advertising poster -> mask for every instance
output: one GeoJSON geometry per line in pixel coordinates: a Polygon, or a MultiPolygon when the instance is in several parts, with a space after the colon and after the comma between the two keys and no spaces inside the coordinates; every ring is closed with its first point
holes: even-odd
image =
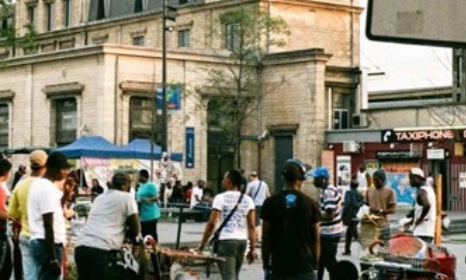
{"type": "Polygon", "coordinates": [[[351,179],[351,156],[337,156],[336,158],[337,178],[337,186],[340,187],[345,187],[349,186],[351,179]]]}
{"type": "Polygon", "coordinates": [[[416,190],[410,186],[409,177],[410,168],[419,167],[417,162],[405,162],[403,163],[383,163],[382,167],[386,173],[387,178],[386,185],[390,187],[395,191],[397,198],[397,204],[403,205],[412,206],[416,195],[416,190]]]}
{"type": "Polygon", "coordinates": [[[187,127],[186,130],[186,146],[185,144],[186,154],[185,167],[188,168],[194,168],[194,163],[195,157],[194,159],[195,149],[195,128],[193,127],[187,127]]]}
{"type": "Polygon", "coordinates": [[[466,188],[466,172],[460,172],[459,175],[459,188],[466,188]]]}
{"type": "MultiPolygon", "coordinates": [[[[173,85],[166,87],[166,95],[167,109],[170,110],[180,110],[181,108],[181,101],[182,95],[181,97],[182,90],[181,86],[173,85]]],[[[156,92],[157,99],[156,100],[157,105],[157,109],[161,110],[163,107],[163,89],[160,85],[160,87],[157,87],[156,92]]]]}

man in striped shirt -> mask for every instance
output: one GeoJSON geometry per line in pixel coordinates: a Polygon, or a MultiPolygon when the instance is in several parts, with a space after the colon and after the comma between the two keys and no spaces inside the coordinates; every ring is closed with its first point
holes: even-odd
{"type": "Polygon", "coordinates": [[[330,274],[330,272],[337,262],[336,258],[338,245],[343,231],[343,226],[341,218],[342,208],[342,198],[338,189],[329,183],[330,173],[325,167],[318,167],[310,174],[314,179],[314,184],[316,187],[321,189],[320,198],[320,208],[322,220],[320,226],[321,257],[319,262],[318,275],[318,280],[322,280],[323,278],[325,268],[330,274]]]}

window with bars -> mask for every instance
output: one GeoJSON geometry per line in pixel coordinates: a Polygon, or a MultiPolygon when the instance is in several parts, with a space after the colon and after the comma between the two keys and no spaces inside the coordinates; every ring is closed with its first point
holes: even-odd
{"type": "Polygon", "coordinates": [[[178,33],[178,46],[181,47],[190,47],[190,29],[183,29],[185,30],[180,30],[178,33]]]}
{"type": "Polygon", "coordinates": [[[77,103],[75,98],[68,98],[64,99],[55,100],[56,104],[56,142],[58,146],[61,146],[69,144],[76,140],[77,134],[77,103]]]}

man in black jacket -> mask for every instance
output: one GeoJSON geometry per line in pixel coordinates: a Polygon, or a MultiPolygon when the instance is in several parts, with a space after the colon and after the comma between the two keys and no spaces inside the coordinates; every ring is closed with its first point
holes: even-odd
{"type": "Polygon", "coordinates": [[[358,183],[357,177],[353,176],[350,185],[350,189],[345,193],[343,215],[343,223],[347,226],[346,235],[345,246],[345,250],[342,254],[347,256],[351,255],[351,242],[353,238],[357,240],[358,238],[357,227],[358,223],[357,214],[359,210],[363,203],[363,198],[361,194],[357,190],[359,184],[358,183]]]}

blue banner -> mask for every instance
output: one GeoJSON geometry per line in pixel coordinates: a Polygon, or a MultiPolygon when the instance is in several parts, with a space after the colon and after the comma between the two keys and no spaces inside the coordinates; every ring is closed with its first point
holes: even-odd
{"type": "MultiPolygon", "coordinates": [[[[182,90],[181,86],[174,85],[176,86],[171,85],[166,87],[166,95],[167,109],[170,110],[180,110],[181,108],[181,96],[182,90]]],[[[163,106],[163,97],[162,93],[163,89],[161,86],[156,88],[156,102],[157,108],[158,110],[162,110],[163,106]]]]}
{"type": "Polygon", "coordinates": [[[186,130],[186,143],[185,147],[186,151],[185,168],[194,168],[195,152],[195,128],[193,127],[187,127],[186,130]]]}

